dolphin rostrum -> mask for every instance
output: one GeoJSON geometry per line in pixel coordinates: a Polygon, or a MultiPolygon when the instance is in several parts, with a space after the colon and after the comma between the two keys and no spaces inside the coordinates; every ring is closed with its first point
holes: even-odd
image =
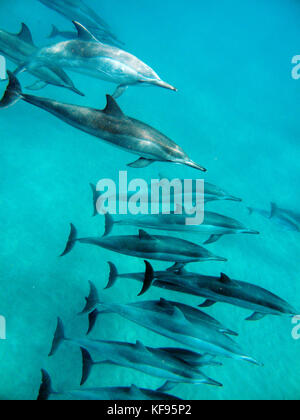
{"type": "Polygon", "coordinates": [[[179,146],[158,131],[147,125],[134,119],[126,117],[113,98],[107,95],[107,107],[102,111],[96,109],[61,103],[56,101],[44,98],[23,94],[20,84],[16,77],[10,72],[8,72],[9,82],[6,92],[0,103],[0,108],[5,108],[21,100],[43,109],[72,126],[86,133],[101,139],[111,144],[141,157],[136,161],[128,166],[142,169],[156,161],[178,163],[203,171],[207,171],[205,169],[191,160],[179,146]]]}
{"type": "Polygon", "coordinates": [[[106,81],[116,84],[118,86],[113,96],[116,99],[121,96],[128,86],[136,85],[143,86],[152,85],[175,91],[178,89],[165,82],[147,65],[133,55],[114,46],[105,44],[99,41],[83,26],[77,22],[73,22],[78,32],[78,38],[74,40],[70,40],[40,49],[34,56],[20,67],[19,71],[23,71],[41,66],[53,65],[54,62],[61,67],[66,68],[106,81]]]}
{"type": "MultiPolygon", "coordinates": [[[[259,364],[256,360],[244,354],[238,345],[229,337],[213,328],[205,322],[192,322],[190,317],[189,320],[180,308],[179,304],[175,304],[164,299],[152,301],[139,302],[131,304],[98,303],[98,307],[89,316],[89,328],[88,333],[90,333],[94,327],[98,316],[101,314],[115,313],[126,319],[131,321],[147,329],[178,342],[197,351],[197,352],[239,360],[243,360],[255,364],[259,364]]],[[[94,295],[92,300],[94,305],[97,299],[94,295]]],[[[88,306],[92,307],[87,300],[85,311],[88,306]]]]}
{"type": "MultiPolygon", "coordinates": [[[[205,384],[217,386],[221,386],[221,384],[211,379],[199,370],[200,367],[217,364],[211,359],[207,359],[198,355],[197,368],[188,364],[185,360],[177,356],[176,351],[172,352],[165,349],[157,349],[146,347],[139,341],[134,344],[122,342],[105,341],[85,339],[69,339],[65,337],[64,328],[61,320],[59,317],[50,355],[52,356],[56,351],[62,342],[66,341],[74,345],[81,347],[83,364],[83,371],[81,385],[86,382],[94,365],[111,364],[133,369],[165,380],[168,385],[173,384],[185,383],[190,384],[205,384]],[[97,356],[98,361],[94,362],[89,353],[91,352],[97,356]]],[[[191,358],[195,357],[191,351],[191,358]]],[[[190,357],[187,354],[186,358],[190,357]]]]}
{"type": "Polygon", "coordinates": [[[118,220],[114,220],[112,216],[107,213],[105,216],[105,233],[106,235],[110,234],[115,224],[126,226],[133,226],[144,229],[151,229],[176,232],[209,235],[209,239],[203,244],[208,244],[218,241],[223,235],[234,234],[259,234],[259,232],[254,230],[249,229],[235,219],[209,211],[204,211],[204,220],[202,224],[194,226],[186,225],[186,214],[176,214],[176,211],[169,214],[125,216],[118,220]]]}
{"type": "Polygon", "coordinates": [[[174,396],[169,395],[162,392],[139,388],[134,385],[130,387],[115,387],[91,388],[61,392],[53,391],[51,377],[45,370],[42,370],[42,381],[37,400],[42,401],[48,400],[52,395],[58,397],[73,398],[82,400],[101,401],[113,400],[117,401],[152,400],[168,400],[173,401],[181,399],[174,396]]]}
{"type": "MultiPolygon", "coordinates": [[[[32,36],[30,31],[26,24],[22,23],[21,31],[17,34],[12,34],[0,29],[0,53],[4,55],[8,59],[19,66],[30,57],[38,51],[38,48],[34,45],[32,36]]],[[[30,70],[31,74],[39,79],[39,80],[32,85],[27,88],[33,90],[38,90],[43,88],[50,84],[68,89],[82,96],[84,96],[74,85],[71,79],[61,68],[53,64],[47,67],[41,66],[34,69],[30,70]]]]}
{"type": "Polygon", "coordinates": [[[65,249],[61,255],[64,256],[72,250],[77,242],[96,246],[125,255],[146,259],[163,261],[188,264],[187,263],[206,261],[222,261],[226,263],[227,259],[216,256],[206,249],[196,244],[178,238],[166,236],[153,236],[142,230],[139,231],[139,235],[135,236],[116,236],[100,237],[78,238],[77,231],[74,225],[71,223],[71,231],[65,249]]]}
{"type": "Polygon", "coordinates": [[[114,264],[110,263],[110,276],[107,288],[112,287],[118,278],[122,278],[133,279],[144,283],[142,291],[143,294],[150,289],[151,285],[162,289],[175,291],[195,296],[203,297],[207,299],[200,307],[209,307],[218,302],[229,304],[253,311],[252,315],[245,320],[250,321],[257,321],[268,315],[275,315],[280,316],[284,315],[293,316],[298,313],[292,306],[282,299],[267,290],[252,284],[240,281],[232,280],[224,274],[219,277],[207,276],[189,272],[182,268],[174,271],[161,271],[155,272],[149,262],[146,262],[146,273],[127,274],[119,275],[117,269],[114,264]]]}

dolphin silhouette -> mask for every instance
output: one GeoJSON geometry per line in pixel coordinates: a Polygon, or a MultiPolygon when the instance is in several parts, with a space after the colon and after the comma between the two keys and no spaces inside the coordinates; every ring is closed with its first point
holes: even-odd
{"type": "MultiPolygon", "coordinates": [[[[38,49],[34,44],[31,32],[26,24],[22,23],[22,27],[18,34],[12,34],[0,29],[0,53],[17,65],[18,67],[38,51],[38,49]]],[[[50,84],[68,89],[82,96],[85,96],[74,85],[74,84],[68,75],[60,68],[53,64],[47,67],[41,66],[31,70],[30,71],[31,74],[39,79],[39,80],[26,88],[33,90],[40,90],[50,84]]]]}
{"type": "Polygon", "coordinates": [[[138,236],[115,236],[88,238],[78,238],[77,231],[72,223],[69,237],[65,249],[61,255],[64,256],[71,252],[77,242],[96,246],[125,255],[138,257],[139,258],[180,263],[188,263],[206,261],[220,261],[227,262],[225,258],[216,256],[204,248],[196,244],[178,238],[166,236],[152,236],[140,229],[138,236]]]}
{"type": "Polygon", "coordinates": [[[280,226],[289,231],[293,231],[300,232],[300,214],[294,211],[287,209],[280,208],[276,203],[271,203],[270,211],[248,207],[249,213],[250,214],[256,213],[273,222],[280,226]]]}
{"type": "Polygon", "coordinates": [[[56,64],[61,67],[66,68],[106,81],[117,84],[117,88],[113,96],[116,99],[121,96],[128,86],[137,85],[141,86],[146,85],[152,85],[175,91],[178,89],[165,82],[147,65],[133,55],[117,47],[102,43],[83,26],[77,22],[73,22],[78,32],[78,38],[74,40],[70,40],[40,49],[40,50],[18,70],[22,71],[38,67],[56,64]]]}
{"type": "MultiPolygon", "coordinates": [[[[122,342],[107,341],[84,339],[70,339],[65,337],[64,327],[59,317],[50,355],[52,356],[56,351],[62,342],[65,341],[81,348],[83,364],[83,368],[81,386],[87,381],[92,369],[96,365],[109,364],[116,365],[137,370],[144,373],[160,378],[164,379],[166,382],[164,390],[172,384],[184,383],[191,384],[205,384],[217,386],[221,386],[221,384],[211,379],[199,370],[200,367],[217,364],[217,363],[198,354],[197,368],[188,364],[183,358],[178,357],[176,351],[169,351],[165,349],[157,349],[146,347],[139,341],[134,344],[122,342]],[[98,361],[94,362],[90,354],[91,352],[99,357],[98,361]]],[[[189,355],[187,351],[186,357],[196,358],[193,353],[189,355]]]]}
{"type": "Polygon", "coordinates": [[[42,382],[39,390],[39,394],[36,400],[43,401],[47,400],[52,396],[61,396],[69,399],[70,397],[82,400],[101,401],[112,400],[116,401],[153,400],[167,400],[174,401],[180,399],[174,396],[169,395],[162,392],[139,388],[134,385],[130,387],[115,387],[107,388],[109,387],[84,389],[62,392],[53,391],[51,377],[45,370],[42,370],[42,382]]]}
{"type": "Polygon", "coordinates": [[[135,162],[127,166],[138,168],[143,168],[151,164],[156,161],[178,163],[203,171],[207,170],[191,160],[181,148],[172,141],[158,131],[147,125],[134,119],[126,117],[113,98],[107,95],[107,107],[102,111],[96,109],[61,103],[56,101],[44,98],[23,94],[19,80],[10,72],[8,72],[9,82],[8,86],[3,98],[0,102],[0,108],[5,108],[21,100],[45,110],[70,125],[84,132],[141,157],[135,162]]]}

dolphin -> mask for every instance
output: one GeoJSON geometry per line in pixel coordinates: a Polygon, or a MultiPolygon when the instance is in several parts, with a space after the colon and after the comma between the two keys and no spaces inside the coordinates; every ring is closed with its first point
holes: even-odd
{"type": "MultiPolygon", "coordinates": [[[[221,384],[209,378],[198,369],[179,358],[175,352],[170,351],[163,349],[157,349],[146,347],[138,340],[135,344],[120,342],[107,341],[83,339],[69,339],[65,337],[64,328],[61,320],[59,317],[50,355],[52,356],[56,351],[62,342],[66,341],[81,348],[83,364],[83,369],[81,385],[85,384],[89,376],[94,365],[107,364],[111,364],[133,369],[166,380],[165,387],[171,384],[187,383],[188,384],[205,384],[217,386],[221,386],[221,384]],[[98,362],[94,362],[90,356],[90,352],[102,358],[98,362]]],[[[205,357],[198,355],[198,367],[215,364],[212,360],[206,360],[205,357]]],[[[195,357],[192,354],[191,358],[195,357]]]]}
{"type": "Polygon", "coordinates": [[[234,234],[259,234],[259,232],[254,230],[249,229],[235,219],[209,211],[204,211],[204,220],[202,224],[194,226],[190,226],[186,224],[186,214],[177,214],[176,211],[170,214],[123,216],[120,220],[115,220],[108,212],[105,216],[105,235],[110,234],[115,224],[123,226],[133,226],[145,229],[151,229],[176,232],[209,235],[209,239],[203,243],[208,244],[218,241],[223,235],[234,234]]]}
{"type": "Polygon", "coordinates": [[[202,297],[207,299],[200,307],[209,307],[218,302],[225,303],[253,311],[252,315],[245,320],[250,321],[256,321],[261,319],[268,315],[273,315],[280,316],[287,315],[293,317],[298,313],[292,306],[282,299],[267,290],[255,285],[248,283],[231,279],[226,275],[222,273],[220,277],[206,276],[186,271],[184,268],[180,268],[176,271],[161,271],[155,272],[149,262],[146,262],[146,273],[127,274],[119,275],[117,269],[114,264],[110,263],[110,275],[107,288],[112,287],[116,282],[118,278],[123,278],[136,280],[144,283],[142,291],[143,294],[150,289],[151,285],[162,289],[175,291],[191,295],[202,297]]]}
{"type": "Polygon", "coordinates": [[[58,37],[61,37],[67,39],[75,39],[78,37],[78,33],[77,32],[67,31],[62,31],[57,28],[56,25],[52,24],[52,28],[51,32],[48,37],[50,39],[58,37]]]}
{"type": "Polygon", "coordinates": [[[38,0],[42,3],[49,8],[50,8],[60,14],[64,17],[69,21],[79,21],[95,34],[100,41],[105,41],[110,44],[115,45],[119,45],[123,44],[112,32],[107,22],[103,19],[92,9],[83,2],[79,1],[43,0],[38,0]]]}
{"type": "MultiPolygon", "coordinates": [[[[8,59],[19,66],[31,56],[37,52],[38,48],[34,45],[32,36],[30,31],[26,24],[22,23],[21,31],[17,34],[12,34],[3,30],[0,30],[0,53],[4,55],[8,59]]],[[[41,66],[31,70],[29,72],[39,80],[27,88],[33,90],[38,90],[43,88],[50,84],[68,89],[82,96],[84,96],[74,85],[74,84],[67,74],[60,68],[54,65],[46,67],[41,66]]]]}
{"type": "Polygon", "coordinates": [[[279,208],[276,203],[271,203],[271,207],[270,211],[248,207],[249,213],[250,214],[256,213],[264,217],[285,228],[286,230],[300,232],[300,214],[290,210],[286,209],[279,208]]]}
{"type": "Polygon", "coordinates": [[[116,99],[121,96],[128,86],[147,86],[152,85],[175,91],[178,89],[165,82],[147,65],[131,54],[115,46],[102,43],[80,23],[73,22],[78,32],[78,38],[75,40],[70,40],[47,47],[41,49],[25,63],[19,68],[19,72],[37,67],[51,65],[55,63],[60,67],[69,69],[106,81],[117,84],[117,88],[113,96],[116,99]]]}
{"type": "Polygon", "coordinates": [[[98,303],[98,308],[89,314],[89,334],[93,329],[97,319],[100,314],[107,314],[114,313],[141,326],[162,336],[166,337],[182,344],[187,347],[192,348],[198,352],[212,355],[246,361],[253,364],[259,364],[256,360],[244,354],[238,345],[229,337],[213,328],[205,322],[201,324],[192,322],[185,316],[182,310],[178,306],[164,299],[157,301],[151,301],[139,302],[131,304],[98,303]]]}
{"type": "Polygon", "coordinates": [[[100,401],[105,400],[115,401],[156,400],[164,400],[175,401],[180,399],[174,396],[166,394],[162,392],[139,388],[134,385],[130,387],[115,387],[91,388],[62,392],[53,391],[51,377],[45,370],[42,370],[42,381],[37,399],[37,400],[42,401],[48,400],[52,396],[61,396],[67,398],[74,398],[82,400],[100,401]]]}
{"type": "Polygon", "coordinates": [[[70,125],[86,133],[103,140],[119,148],[137,155],[141,157],[137,161],[128,165],[135,168],[144,168],[156,161],[182,164],[203,171],[207,170],[191,160],[181,148],[172,141],[158,131],[143,123],[124,115],[116,102],[111,96],[107,96],[107,107],[102,111],[96,109],[61,103],[56,101],[44,98],[23,94],[19,80],[10,72],[8,72],[9,82],[8,86],[3,98],[0,102],[0,108],[5,108],[14,104],[20,100],[22,100],[48,112],[70,125]]]}
{"type": "Polygon", "coordinates": [[[166,236],[152,236],[140,229],[138,236],[118,236],[79,238],[75,227],[72,223],[70,233],[65,249],[61,255],[64,256],[71,252],[77,242],[84,244],[92,245],[125,255],[132,256],[139,258],[180,263],[188,264],[187,263],[207,261],[220,261],[227,262],[225,258],[216,256],[204,248],[196,244],[178,238],[166,236]]]}

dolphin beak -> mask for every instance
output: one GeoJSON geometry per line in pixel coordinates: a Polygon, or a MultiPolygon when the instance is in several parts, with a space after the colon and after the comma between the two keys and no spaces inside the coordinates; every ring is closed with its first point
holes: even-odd
{"type": "Polygon", "coordinates": [[[230,195],[227,199],[229,201],[240,202],[244,201],[242,199],[237,197],[231,196],[230,195]]]}
{"type": "Polygon", "coordinates": [[[167,83],[161,80],[157,80],[156,82],[156,79],[154,83],[158,86],[166,89],[171,90],[175,92],[178,92],[178,89],[167,83]]]}

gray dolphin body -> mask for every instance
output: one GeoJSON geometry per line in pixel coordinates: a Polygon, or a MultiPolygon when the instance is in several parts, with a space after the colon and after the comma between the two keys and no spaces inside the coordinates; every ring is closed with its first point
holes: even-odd
{"type": "Polygon", "coordinates": [[[110,234],[115,224],[126,226],[133,226],[145,229],[151,229],[187,233],[189,232],[211,236],[204,244],[208,244],[218,241],[223,235],[234,234],[259,234],[259,232],[254,230],[249,229],[235,219],[212,212],[206,211],[204,213],[204,220],[202,224],[195,226],[188,226],[186,223],[186,215],[173,213],[171,214],[147,215],[127,216],[115,221],[112,216],[106,213],[106,228],[105,233],[106,235],[110,234]]]}
{"type": "Polygon", "coordinates": [[[219,332],[203,321],[203,324],[191,322],[178,307],[171,302],[162,299],[159,301],[152,301],[140,302],[127,305],[121,304],[99,304],[98,309],[94,310],[89,316],[90,325],[89,332],[94,328],[97,318],[100,314],[115,313],[147,329],[178,342],[201,353],[230,358],[237,360],[244,360],[254,364],[259,364],[254,359],[244,354],[238,345],[228,336],[219,332]]]}
{"type": "MultiPolygon", "coordinates": [[[[20,32],[17,34],[11,34],[3,30],[0,30],[0,53],[4,55],[8,59],[19,66],[27,60],[38,51],[38,48],[34,45],[31,33],[28,27],[23,23],[20,32]]],[[[34,90],[38,90],[43,88],[50,84],[68,89],[82,96],[84,95],[74,86],[72,81],[66,73],[60,68],[54,65],[46,67],[42,66],[29,70],[31,74],[40,80],[27,88],[34,90]]]]}
{"type": "Polygon", "coordinates": [[[276,203],[271,203],[271,207],[270,211],[266,211],[261,209],[257,209],[249,207],[248,209],[250,214],[256,213],[272,221],[278,225],[282,226],[285,230],[300,232],[300,214],[294,211],[286,209],[279,208],[276,203]]]}
{"type": "Polygon", "coordinates": [[[100,41],[104,41],[110,44],[115,45],[119,45],[123,43],[118,39],[112,32],[109,26],[104,19],[103,19],[91,8],[81,1],[51,0],[38,0],[42,3],[49,8],[50,8],[60,14],[64,17],[69,21],[79,21],[95,34],[100,41]]]}
{"type": "Polygon", "coordinates": [[[76,390],[73,391],[59,392],[54,391],[52,387],[52,382],[48,373],[44,370],[42,370],[42,381],[37,400],[42,401],[48,400],[52,396],[70,398],[70,397],[82,400],[101,401],[111,400],[112,401],[157,400],[168,400],[173,401],[181,399],[174,396],[166,394],[162,392],[139,388],[133,385],[130,387],[92,388],[76,390]]]}
{"type": "Polygon", "coordinates": [[[133,55],[117,47],[106,44],[100,42],[85,28],[81,24],[74,22],[78,32],[78,39],[66,41],[47,47],[43,48],[29,60],[24,65],[22,69],[31,69],[42,65],[45,66],[55,63],[60,67],[70,69],[74,71],[106,81],[117,84],[118,86],[116,91],[113,95],[115,99],[119,97],[128,86],[137,85],[141,86],[146,85],[152,85],[175,91],[178,90],[164,81],[147,65],[133,55]]]}
{"type": "Polygon", "coordinates": [[[64,251],[60,256],[64,256],[72,250],[77,242],[97,246],[111,251],[130,256],[146,259],[163,261],[181,263],[187,264],[188,263],[206,261],[228,261],[224,258],[216,256],[204,248],[196,244],[177,238],[165,236],[152,236],[141,230],[138,236],[119,236],[87,238],[78,238],[77,231],[75,227],[71,223],[71,231],[64,251]]]}
{"type": "Polygon", "coordinates": [[[20,84],[16,77],[11,73],[9,73],[9,84],[5,94],[0,104],[0,108],[5,108],[15,103],[19,100],[22,100],[48,112],[70,125],[86,133],[103,140],[110,144],[129,152],[141,156],[137,161],[128,166],[138,168],[143,168],[150,165],[155,161],[168,162],[183,164],[202,171],[206,171],[205,169],[191,160],[179,146],[155,129],[141,122],[126,116],[124,114],[112,97],[107,96],[107,107],[102,111],[96,109],[61,103],[56,101],[44,98],[23,94],[20,84]]]}
{"type": "Polygon", "coordinates": [[[148,269],[146,273],[136,273],[119,275],[115,266],[110,262],[111,271],[108,288],[112,287],[118,278],[124,278],[133,279],[145,283],[143,290],[143,294],[149,289],[151,285],[167,290],[171,290],[191,295],[207,298],[206,302],[199,307],[208,307],[220,302],[248,309],[255,312],[246,320],[253,321],[259,320],[268,315],[275,315],[280,316],[284,315],[293,316],[298,313],[290,304],[267,290],[255,285],[249,283],[233,280],[224,274],[219,277],[201,275],[181,269],[177,271],[165,271],[154,272],[149,263],[147,263],[148,269]]]}
{"type": "MultiPolygon", "coordinates": [[[[198,354],[197,363],[197,367],[190,365],[182,358],[176,355],[176,348],[173,352],[166,349],[155,349],[145,346],[139,341],[135,344],[120,342],[107,341],[83,339],[66,339],[62,322],[59,318],[58,323],[54,338],[50,355],[53,355],[62,342],[66,341],[82,348],[83,370],[81,385],[86,382],[94,365],[111,364],[133,369],[166,380],[168,384],[173,383],[204,384],[221,386],[221,384],[209,378],[197,368],[216,363],[203,357],[201,363],[201,356],[198,354]],[[96,355],[98,361],[94,362],[90,356],[89,351],[96,355]]],[[[195,358],[193,352],[185,357],[195,358]]]]}

